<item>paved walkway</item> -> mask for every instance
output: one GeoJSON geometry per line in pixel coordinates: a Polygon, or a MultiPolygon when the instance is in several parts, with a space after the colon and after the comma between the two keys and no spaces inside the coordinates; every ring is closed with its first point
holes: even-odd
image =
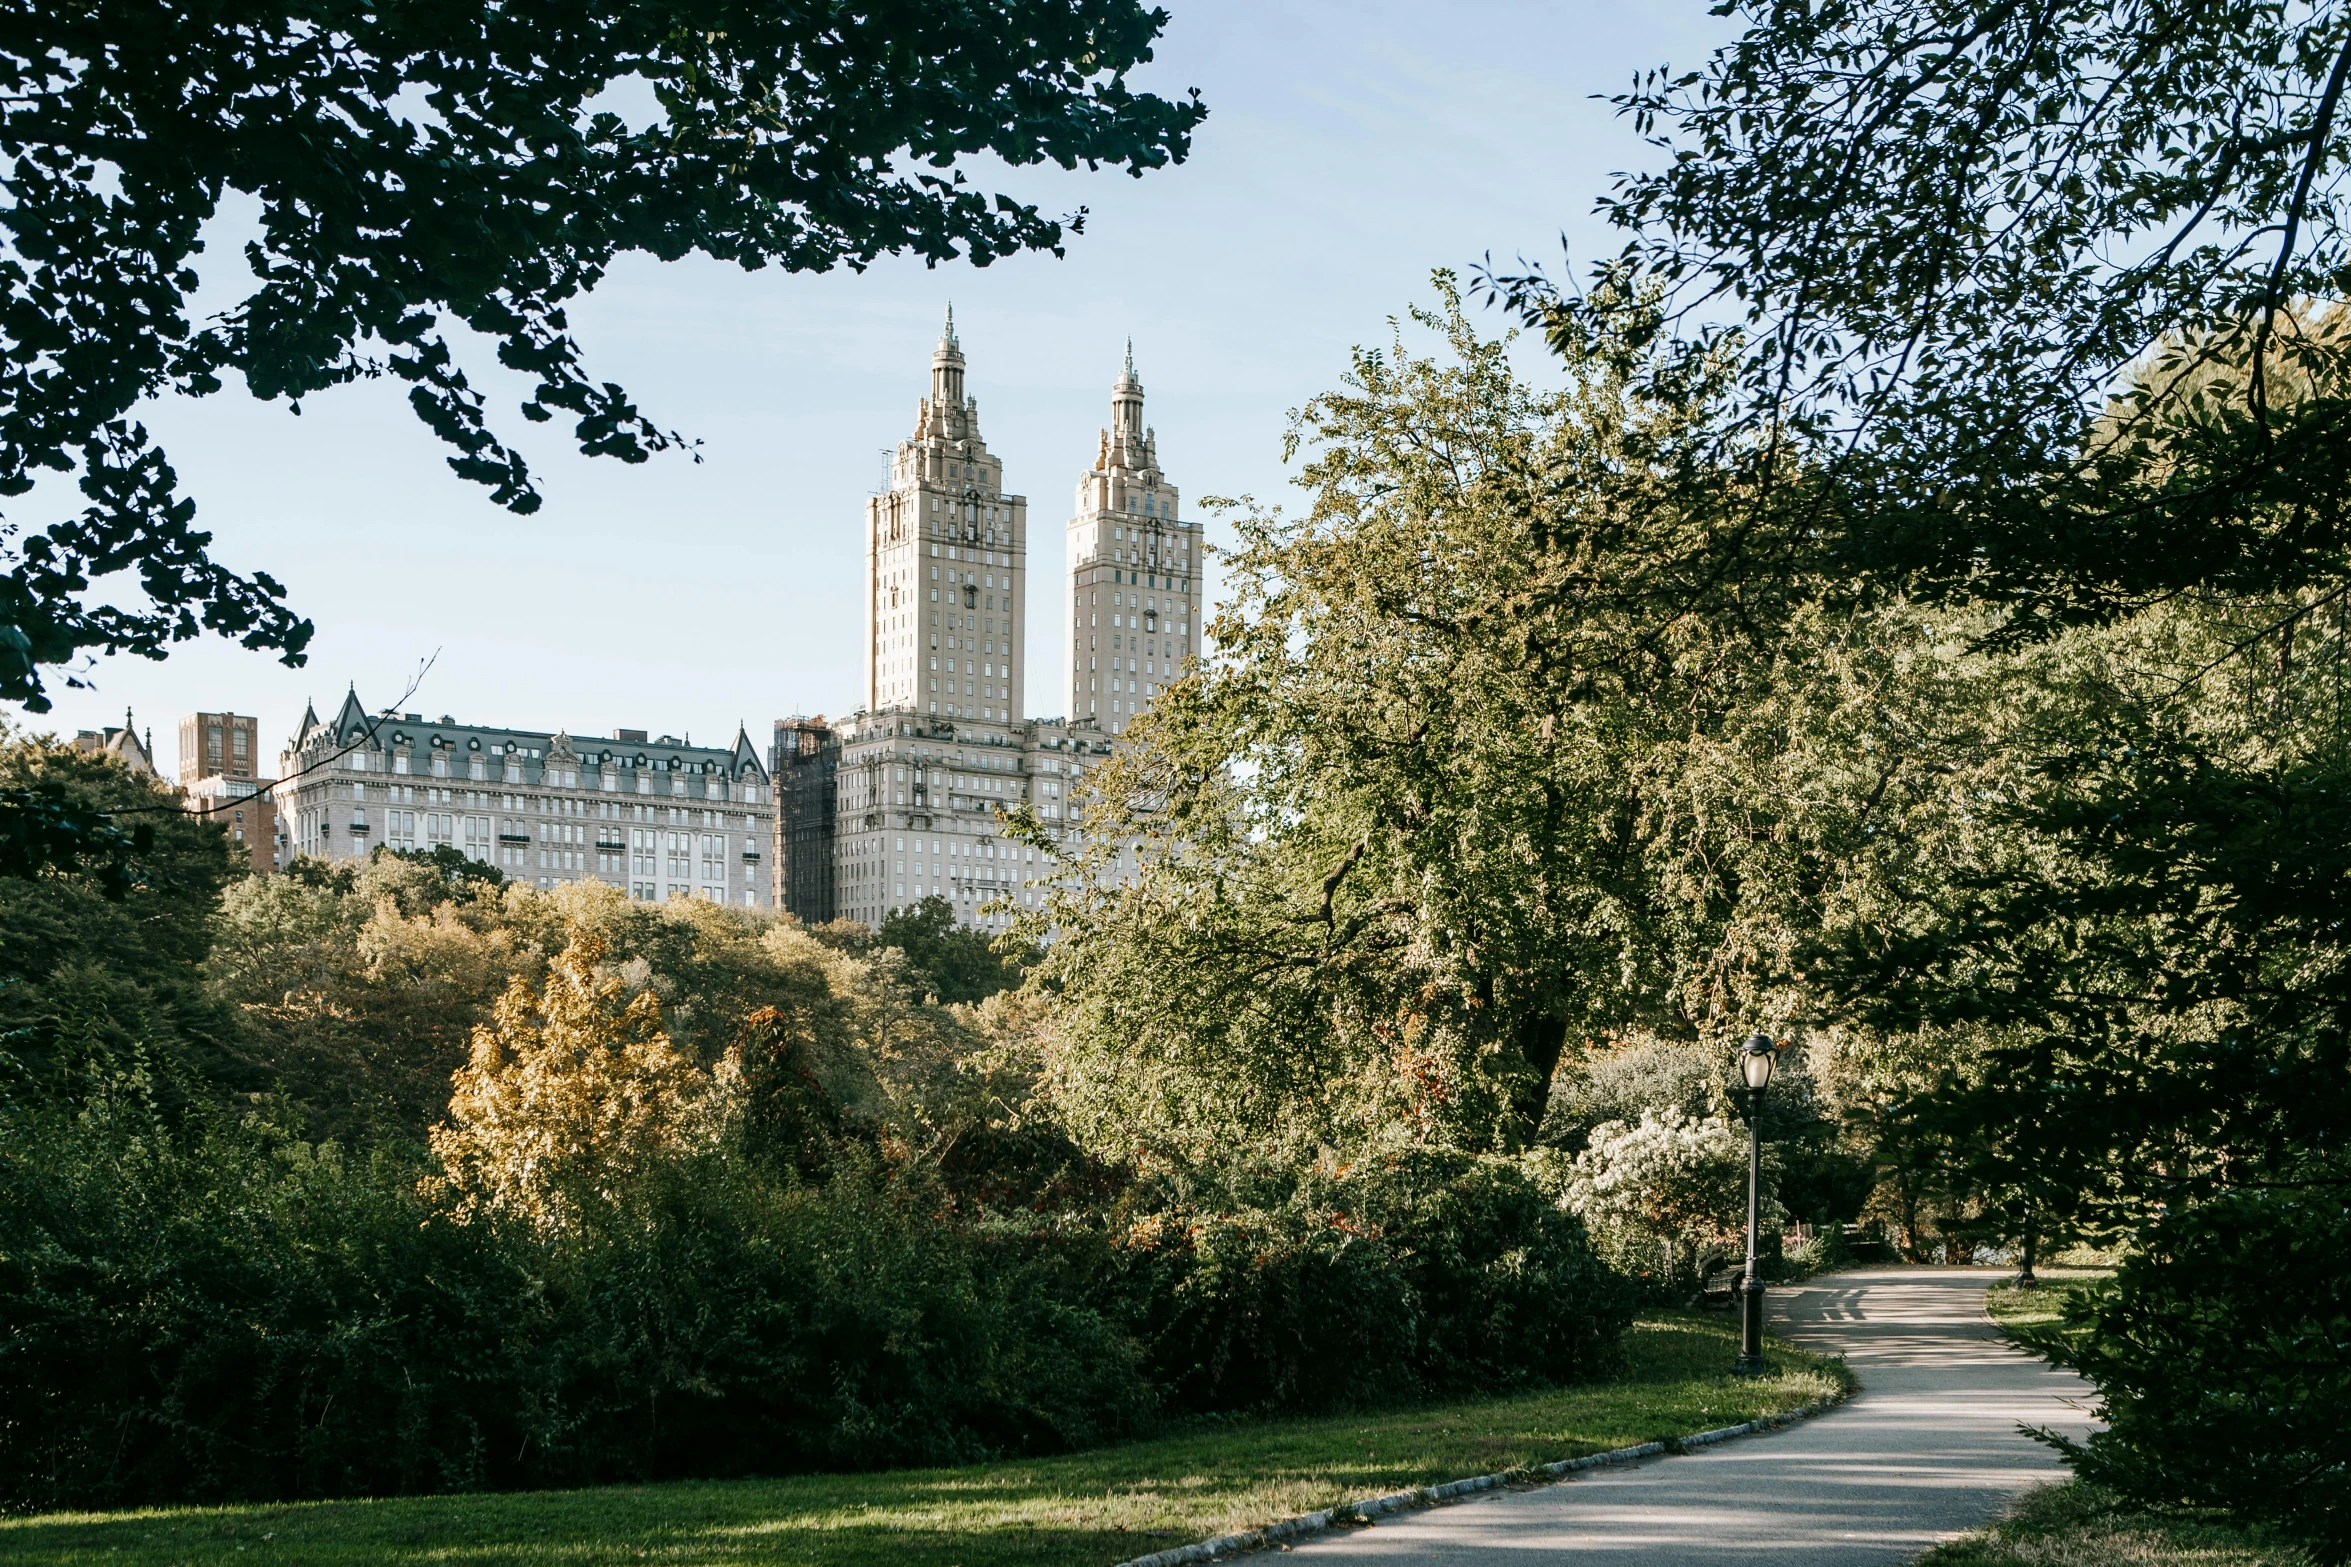
{"type": "Polygon", "coordinates": [[[1588,1472],[1562,1483],[1404,1515],[1294,1547],[1319,1564],[1452,1564],[1456,1567],[1553,1567],[1553,1563],[1648,1567],[1758,1557],[1825,1567],[1872,1567],[1909,1561],[1933,1543],[1993,1521],[2018,1492],[2053,1478],[2059,1467],[2051,1451],[2016,1431],[2021,1423],[2079,1432],[2089,1424],[2087,1386],[2009,1347],[1984,1316],[1981,1294],[1998,1270],[1895,1268],[1828,1276],[1772,1294],[1773,1320],[1781,1333],[1808,1348],[1847,1356],[1862,1392],[1835,1411],[1774,1433],[1740,1438],[1713,1449],[1588,1472]]]}

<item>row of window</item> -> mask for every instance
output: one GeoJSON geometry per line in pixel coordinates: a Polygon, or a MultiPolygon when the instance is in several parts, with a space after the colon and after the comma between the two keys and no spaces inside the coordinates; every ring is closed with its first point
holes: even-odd
{"type": "MultiPolygon", "coordinates": [[[[670,887],[665,896],[670,899],[692,897],[711,902],[725,903],[729,901],[727,889],[717,886],[705,886],[697,888],[670,887]]],[[[629,894],[632,900],[650,902],[663,901],[665,894],[657,884],[639,881],[629,883],[629,894]]],[[[741,901],[748,906],[756,903],[756,895],[746,889],[741,901]]]]}
{"type": "MultiPolygon", "coordinates": [[[[639,795],[688,796],[689,771],[666,772],[670,787],[665,790],[655,788],[655,770],[634,770],[634,791],[621,790],[621,769],[606,767],[589,787],[606,792],[633,792],[639,795]]],[[[735,798],[750,804],[762,803],[762,787],[754,782],[737,782],[720,775],[705,776],[706,798],[735,798]]],[[[500,768],[494,779],[486,758],[469,757],[462,777],[473,782],[529,783],[520,766],[510,762],[500,768]]],[[[545,768],[540,783],[545,787],[581,788],[579,769],[545,768]]],[[[430,757],[429,777],[453,778],[449,756],[436,753],[430,757]]],[[[344,761],[356,771],[378,771],[368,753],[356,753],[344,761]]],[[[395,777],[413,775],[409,756],[394,754],[389,770],[395,777]]]]}

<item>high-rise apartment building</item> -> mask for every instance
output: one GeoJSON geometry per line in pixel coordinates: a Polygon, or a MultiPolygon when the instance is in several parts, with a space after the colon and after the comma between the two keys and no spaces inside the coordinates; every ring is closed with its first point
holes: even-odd
{"type": "Polygon", "coordinates": [[[1070,593],[1068,713],[1093,720],[1114,736],[1179,672],[1185,660],[1198,650],[1202,565],[1199,529],[1180,515],[1178,493],[1158,465],[1155,433],[1143,424],[1144,390],[1135,372],[1130,342],[1122,374],[1112,389],[1112,423],[1099,432],[1095,465],[1079,479],[1076,507],[1067,529],[1070,593]]]}
{"type": "Polygon", "coordinates": [[[257,719],[230,712],[200,712],[183,717],[178,732],[178,779],[185,808],[219,824],[258,874],[268,874],[281,866],[283,851],[270,779],[260,768],[261,751],[257,719]]]}
{"type": "MultiPolygon", "coordinates": [[[[1022,719],[1025,665],[1026,507],[979,434],[976,400],[965,392],[965,361],[950,315],[931,360],[931,392],[918,406],[914,433],[895,448],[888,491],[869,500],[867,511],[868,665],[866,709],[817,738],[791,730],[799,801],[782,855],[806,865],[824,841],[833,869],[829,901],[815,885],[793,911],[810,920],[838,915],[877,925],[893,910],[932,896],[946,897],[964,923],[999,929],[1010,917],[1003,909],[982,913],[994,899],[1013,907],[1035,903],[1032,880],[1046,871],[1037,850],[1004,837],[999,811],[1029,804],[1049,831],[1071,831],[1070,790],[1087,766],[1109,752],[1108,735],[1090,720],[1022,719]]],[[[779,725],[775,770],[783,788],[787,725],[779,725]]]]}
{"type": "Polygon", "coordinates": [[[200,712],[184,717],[179,726],[178,757],[178,781],[184,786],[212,776],[249,780],[258,776],[260,753],[257,719],[227,712],[200,712]]]}
{"type": "Polygon", "coordinates": [[[364,859],[378,843],[400,849],[452,848],[541,889],[588,878],[607,881],[646,902],[691,896],[753,908],[773,905],[770,869],[773,811],[767,772],[743,731],[728,748],[696,747],[678,738],[622,728],[608,738],[459,724],[447,716],[431,722],[416,714],[369,715],[351,693],[330,723],[309,711],[281,760],[280,808],[294,852],[330,860],[364,859]]]}
{"type": "Polygon", "coordinates": [[[821,924],[837,917],[835,845],[837,814],[837,779],[840,745],[838,736],[821,714],[812,719],[798,716],[775,721],[769,768],[775,791],[775,849],[773,857],[777,906],[806,923],[821,924]]]}
{"type": "Polygon", "coordinates": [[[1006,723],[1019,713],[1025,664],[1026,500],[1006,490],[1001,465],[989,452],[979,430],[977,403],[965,393],[965,365],[950,311],[931,361],[931,393],[919,402],[914,432],[894,449],[889,489],[867,504],[867,712],[904,709],[942,718],[1006,723]]]}
{"type": "Polygon", "coordinates": [[[1035,848],[1005,837],[998,812],[1031,803],[1041,824],[1057,835],[1075,829],[1069,796],[1086,769],[1108,754],[1110,741],[1096,726],[1054,719],[965,723],[898,710],[856,715],[839,726],[834,851],[837,914],[876,926],[893,910],[935,895],[948,899],[960,922],[999,930],[1011,915],[987,906],[1001,897],[1012,907],[1034,906],[1038,893],[1028,884],[1051,869],[1035,848]]]}

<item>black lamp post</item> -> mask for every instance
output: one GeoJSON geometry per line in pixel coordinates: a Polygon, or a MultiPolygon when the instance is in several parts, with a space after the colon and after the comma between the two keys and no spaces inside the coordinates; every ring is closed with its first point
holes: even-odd
{"type": "Polygon", "coordinates": [[[1745,1088],[1745,1112],[1750,1128],[1750,1149],[1745,1271],[1740,1284],[1741,1347],[1733,1368],[1734,1375],[1763,1375],[1767,1370],[1762,1348],[1764,1313],[1764,1285],[1759,1276],[1758,1239],[1760,1208],[1760,1121],[1765,1095],[1777,1059],[1772,1041],[1760,1032],[1747,1038],[1737,1058],[1745,1088]]]}

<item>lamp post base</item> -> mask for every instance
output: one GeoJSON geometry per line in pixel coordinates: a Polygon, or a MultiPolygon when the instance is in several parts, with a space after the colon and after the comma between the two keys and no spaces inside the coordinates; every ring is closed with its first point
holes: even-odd
{"type": "Polygon", "coordinates": [[[1762,1347],[1765,1287],[1759,1278],[1742,1278],[1739,1285],[1739,1310],[1741,1334],[1741,1349],[1733,1364],[1732,1374],[1736,1376],[1762,1376],[1769,1373],[1762,1347]]]}

